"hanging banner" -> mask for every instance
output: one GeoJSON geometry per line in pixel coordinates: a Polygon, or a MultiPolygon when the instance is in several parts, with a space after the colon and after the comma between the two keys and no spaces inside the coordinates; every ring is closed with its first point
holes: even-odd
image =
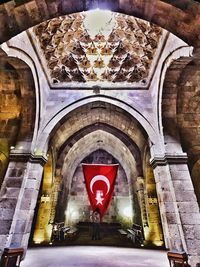
{"type": "Polygon", "coordinates": [[[118,164],[107,165],[95,164],[82,164],[86,187],[89,199],[93,211],[97,208],[99,208],[102,217],[105,213],[109,205],[112,198],[112,195],[117,174],[118,166],[118,164]]]}

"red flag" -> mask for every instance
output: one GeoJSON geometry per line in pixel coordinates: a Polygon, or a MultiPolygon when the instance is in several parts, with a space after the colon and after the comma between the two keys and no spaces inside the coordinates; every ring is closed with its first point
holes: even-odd
{"type": "Polygon", "coordinates": [[[118,168],[118,164],[106,165],[96,164],[98,165],[92,164],[82,164],[84,176],[85,178],[86,187],[91,206],[92,206],[93,211],[98,207],[100,211],[101,217],[104,215],[110,203],[112,196],[113,191],[118,168]]]}

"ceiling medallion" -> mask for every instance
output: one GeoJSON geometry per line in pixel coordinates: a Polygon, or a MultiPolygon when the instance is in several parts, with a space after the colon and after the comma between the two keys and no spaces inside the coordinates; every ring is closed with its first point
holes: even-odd
{"type": "Polygon", "coordinates": [[[129,16],[102,10],[91,11],[60,17],[44,22],[39,25],[34,27],[33,31],[38,41],[39,47],[44,55],[46,68],[48,69],[50,79],[53,84],[72,83],[82,83],[103,85],[108,84],[129,84],[141,82],[145,83],[148,77],[152,61],[156,52],[160,38],[162,34],[162,30],[158,27],[142,20],[129,16]]]}

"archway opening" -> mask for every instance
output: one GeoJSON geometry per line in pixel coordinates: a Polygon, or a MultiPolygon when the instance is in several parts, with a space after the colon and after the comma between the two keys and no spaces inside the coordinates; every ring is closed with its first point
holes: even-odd
{"type": "Polygon", "coordinates": [[[30,149],[33,136],[35,121],[36,102],[35,95],[35,88],[32,73],[28,65],[21,60],[16,58],[11,58],[2,53],[1,57],[0,68],[0,91],[1,95],[0,100],[0,160],[1,164],[0,173],[0,186],[3,181],[6,170],[8,165],[10,153],[14,151],[22,152],[27,151],[30,149]]]}
{"type": "MultiPolygon", "coordinates": [[[[115,187],[114,195],[109,209],[103,220],[104,224],[111,225],[116,225],[118,231],[120,229],[125,231],[132,229],[133,224],[140,226],[142,230],[142,235],[145,239],[144,244],[151,246],[163,246],[162,229],[152,230],[152,214],[147,204],[144,188],[138,188],[140,177],[144,182],[145,178],[143,169],[147,168],[149,157],[145,160],[145,148],[148,144],[147,135],[138,122],[125,111],[110,104],[98,101],[81,106],[68,114],[54,127],[49,144],[52,150],[55,168],[53,174],[54,178],[54,182],[58,187],[52,186],[50,194],[50,201],[52,210],[48,214],[54,214],[53,220],[45,223],[45,227],[49,224],[53,224],[52,231],[52,236],[42,240],[39,242],[48,244],[53,242],[58,242],[59,236],[56,241],[54,240],[53,227],[61,225],[64,227],[80,230],[77,233],[78,238],[76,242],[84,242],[81,238],[81,226],[87,227],[87,234],[89,239],[89,215],[91,210],[85,187],[83,175],[81,167],[81,163],[85,162],[109,164],[115,162],[119,162],[119,172],[115,187]],[[150,232],[155,232],[148,236],[146,229],[151,227],[150,232]],[[149,217],[149,213],[151,222],[148,223],[149,217]]],[[[154,216],[154,225],[160,224],[160,219],[157,205],[157,215],[154,216]]],[[[128,237],[122,245],[133,245],[128,237]]],[[[114,242],[112,244],[120,244],[120,232],[115,231],[118,236],[118,243],[114,242]]],[[[156,193],[152,196],[158,205],[156,193]]],[[[67,238],[64,242],[70,242],[67,238]]],[[[85,244],[90,241],[85,240],[85,244]]]]}

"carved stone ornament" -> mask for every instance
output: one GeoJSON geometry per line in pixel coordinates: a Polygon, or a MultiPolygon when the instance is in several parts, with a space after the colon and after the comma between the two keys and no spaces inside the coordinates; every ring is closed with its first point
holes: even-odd
{"type": "Polygon", "coordinates": [[[43,57],[43,62],[47,70],[51,84],[55,85],[69,83],[89,83],[102,84],[106,82],[112,84],[116,83],[123,84],[129,84],[141,82],[145,83],[149,73],[150,69],[160,38],[162,34],[162,30],[158,27],[142,20],[129,16],[111,12],[110,19],[99,29],[95,27],[96,32],[90,33],[89,27],[86,22],[88,12],[81,12],[83,13],[74,14],[56,18],[44,22],[33,28],[34,37],[37,41],[40,57],[42,51],[43,57]]]}

